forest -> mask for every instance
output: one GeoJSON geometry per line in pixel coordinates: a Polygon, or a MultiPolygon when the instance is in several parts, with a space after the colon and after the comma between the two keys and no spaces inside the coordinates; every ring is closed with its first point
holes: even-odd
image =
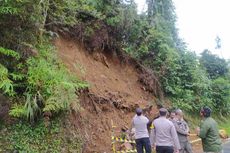
{"type": "MultiPolygon", "coordinates": [[[[186,43],[179,37],[176,22],[177,18],[174,5],[172,0],[147,0],[147,10],[141,13],[137,12],[137,4],[132,0],[32,0],[0,0],[0,97],[8,99],[0,104],[0,123],[4,122],[4,115],[1,114],[7,113],[10,117],[22,121],[14,127],[20,131],[26,127],[37,124],[40,128],[34,136],[38,136],[40,131],[44,136],[47,131],[41,127],[48,116],[54,124],[52,125],[55,130],[57,119],[54,117],[62,118],[64,113],[73,109],[78,112],[81,107],[78,101],[79,92],[89,87],[88,83],[70,73],[58,57],[54,46],[52,40],[61,36],[68,36],[83,44],[87,50],[91,53],[98,49],[108,53],[112,52],[116,53],[123,61],[125,56],[129,56],[141,64],[150,69],[160,82],[165,99],[169,100],[172,107],[184,109],[188,114],[199,112],[201,106],[209,106],[213,111],[216,116],[220,116],[224,118],[230,115],[230,61],[214,54],[209,50],[206,49],[199,55],[187,48],[186,43]]],[[[18,138],[11,134],[9,141],[14,141],[11,139],[17,139],[16,143],[20,143],[18,138]]],[[[17,146],[10,146],[16,149],[24,149],[22,143],[17,146]]],[[[164,104],[164,100],[158,97],[160,102],[164,104]]],[[[58,144],[68,140],[61,140],[61,142],[52,142],[58,144]]],[[[45,148],[45,144],[40,145],[45,148]]]]}

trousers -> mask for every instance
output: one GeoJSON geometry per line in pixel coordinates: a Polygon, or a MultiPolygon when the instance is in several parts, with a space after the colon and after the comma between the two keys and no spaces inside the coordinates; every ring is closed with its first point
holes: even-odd
{"type": "Polygon", "coordinates": [[[181,148],[180,153],[193,153],[191,144],[187,141],[183,142],[180,142],[180,144],[181,148]]]}
{"type": "Polygon", "coordinates": [[[144,153],[144,149],[145,149],[145,153],[151,153],[151,148],[150,139],[148,138],[142,138],[134,140],[136,141],[136,145],[137,153],[144,153]]]}
{"type": "Polygon", "coordinates": [[[174,150],[173,146],[156,146],[156,152],[159,153],[173,153],[174,151],[174,150]]]}

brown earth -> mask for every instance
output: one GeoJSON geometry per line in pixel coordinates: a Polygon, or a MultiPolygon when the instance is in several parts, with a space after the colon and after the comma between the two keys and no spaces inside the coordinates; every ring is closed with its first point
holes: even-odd
{"type": "MultiPolygon", "coordinates": [[[[82,91],[80,98],[82,109],[79,113],[71,116],[71,118],[76,127],[79,128],[85,137],[85,148],[84,152],[90,153],[91,152],[111,152],[111,121],[113,121],[116,126],[118,131],[123,127],[129,128],[131,120],[134,114],[134,111],[137,106],[144,108],[150,105],[153,105],[156,99],[150,92],[146,91],[145,87],[140,83],[139,78],[140,78],[135,66],[130,63],[124,64],[122,65],[116,55],[110,56],[100,52],[89,53],[79,44],[71,40],[59,38],[55,42],[59,56],[71,72],[75,74],[82,79],[88,82],[91,85],[87,91],[82,91]]],[[[152,110],[156,110],[155,104],[152,110]]]]}
{"type": "MultiPolygon", "coordinates": [[[[149,113],[151,117],[155,116],[157,112],[156,104],[157,98],[162,96],[159,84],[154,76],[148,75],[149,73],[134,62],[126,62],[124,65],[119,58],[111,52],[108,53],[97,51],[90,53],[78,43],[70,39],[62,38],[57,38],[54,43],[57,48],[59,57],[62,60],[69,70],[81,79],[87,81],[90,85],[89,89],[80,92],[80,97],[81,111],[73,113],[70,118],[76,129],[82,133],[84,141],[83,152],[86,153],[108,153],[112,152],[111,147],[111,141],[112,129],[111,122],[116,125],[115,132],[118,137],[122,128],[129,128],[131,120],[134,115],[134,111],[136,107],[149,108],[152,104],[153,108],[149,113]]],[[[201,147],[200,143],[192,145],[196,153],[200,153],[201,147]]],[[[190,139],[196,139],[195,137],[190,139]]]]}

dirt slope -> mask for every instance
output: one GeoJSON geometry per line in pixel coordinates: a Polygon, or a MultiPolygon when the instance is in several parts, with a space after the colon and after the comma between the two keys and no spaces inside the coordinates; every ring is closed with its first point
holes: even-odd
{"type": "Polygon", "coordinates": [[[75,42],[70,40],[59,38],[55,42],[58,52],[58,54],[70,71],[89,83],[90,87],[88,91],[83,91],[80,97],[81,105],[83,109],[80,113],[71,116],[72,122],[83,134],[86,141],[84,151],[88,153],[93,152],[111,152],[111,121],[112,119],[117,128],[118,132],[121,127],[130,127],[131,118],[134,116],[133,110],[138,106],[145,107],[155,100],[154,96],[145,90],[141,83],[139,83],[138,78],[139,74],[134,66],[130,64],[121,65],[119,59],[115,56],[108,55],[109,57],[102,53],[98,52],[94,52],[93,54],[89,54],[86,50],[75,42]]]}
{"type": "MultiPolygon", "coordinates": [[[[141,72],[138,71],[136,66],[132,63],[121,64],[120,60],[116,55],[106,54],[101,52],[95,51],[92,54],[87,51],[80,45],[72,40],[68,39],[58,38],[54,43],[57,48],[59,57],[61,59],[71,72],[75,74],[83,80],[87,81],[90,85],[89,89],[81,92],[80,97],[80,103],[82,108],[80,112],[70,114],[70,121],[75,127],[75,129],[79,131],[83,137],[84,142],[83,151],[85,153],[111,153],[111,137],[112,131],[111,120],[116,127],[115,129],[115,133],[118,137],[122,128],[129,128],[131,123],[130,123],[134,115],[134,111],[137,106],[144,108],[148,108],[149,105],[153,105],[152,111],[148,114],[152,119],[157,113],[155,102],[157,101],[153,93],[146,91],[146,87],[140,81],[141,72]]],[[[201,149],[200,143],[195,143],[193,146],[195,152],[199,153],[201,149]]],[[[155,82],[151,82],[151,79],[147,79],[147,82],[150,82],[151,87],[158,89],[158,88],[155,82]]],[[[190,139],[198,139],[193,137],[190,139]]]]}
{"type": "Polygon", "coordinates": [[[115,59],[109,59],[104,55],[97,52],[91,55],[81,47],[72,41],[61,39],[57,39],[56,44],[60,56],[63,61],[73,73],[75,73],[83,79],[90,83],[90,92],[92,92],[99,96],[103,96],[108,97],[109,93],[114,95],[118,94],[123,97],[125,97],[122,102],[127,105],[131,105],[136,103],[140,105],[145,105],[148,101],[152,100],[153,96],[143,90],[138,82],[138,75],[134,67],[130,65],[121,66],[118,59],[114,58],[115,59]]]}

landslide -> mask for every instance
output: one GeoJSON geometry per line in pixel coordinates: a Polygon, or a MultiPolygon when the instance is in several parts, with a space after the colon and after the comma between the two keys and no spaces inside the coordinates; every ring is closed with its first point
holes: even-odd
{"type": "Polygon", "coordinates": [[[70,120],[75,127],[82,135],[84,139],[84,145],[83,152],[87,153],[96,152],[100,153],[104,152],[111,153],[111,136],[112,132],[111,121],[117,126],[115,131],[119,132],[123,128],[129,128],[131,120],[134,115],[134,111],[136,107],[143,107],[149,114],[156,112],[156,105],[157,97],[162,97],[162,94],[159,83],[153,73],[143,67],[134,60],[128,57],[124,58],[121,62],[121,58],[111,51],[105,51],[99,50],[91,52],[87,51],[80,43],[69,38],[64,38],[60,37],[55,40],[54,43],[58,51],[58,54],[60,58],[67,67],[71,73],[73,73],[81,79],[87,81],[90,86],[87,90],[81,91],[80,96],[79,96],[81,108],[79,112],[75,112],[70,115],[70,120]],[[149,111],[151,107],[153,111],[149,111]]]}

